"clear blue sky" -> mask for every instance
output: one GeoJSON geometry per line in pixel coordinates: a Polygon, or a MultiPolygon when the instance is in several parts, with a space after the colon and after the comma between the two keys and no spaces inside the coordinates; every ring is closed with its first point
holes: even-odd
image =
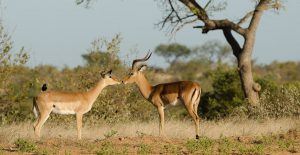
{"type": "MultiPolygon", "coordinates": [[[[16,49],[25,46],[29,51],[31,58],[29,64],[31,66],[42,64],[49,64],[61,67],[65,65],[72,67],[83,64],[81,56],[90,46],[90,42],[98,37],[103,37],[110,38],[117,33],[121,33],[123,40],[121,46],[121,56],[125,55],[133,48],[137,48],[140,53],[137,55],[142,55],[149,49],[154,49],[157,44],[164,43],[177,42],[192,46],[200,45],[206,41],[213,39],[224,41],[224,37],[220,31],[212,32],[206,35],[201,34],[199,30],[192,28],[192,25],[187,26],[183,29],[172,39],[166,35],[165,30],[161,31],[153,25],[162,19],[162,11],[154,0],[96,0],[90,9],[86,9],[81,6],[75,5],[75,0],[2,0],[2,16],[5,27],[12,34],[16,49]]],[[[285,2],[286,9],[277,14],[269,10],[263,17],[257,34],[257,38],[253,57],[257,59],[259,63],[269,63],[274,60],[286,61],[287,60],[300,60],[300,41],[299,37],[300,33],[300,10],[300,0],[290,0],[285,2]]],[[[213,17],[230,17],[230,19],[237,20],[246,12],[254,7],[250,0],[228,0],[228,7],[226,11],[217,14],[213,17]]],[[[162,66],[164,65],[161,58],[154,56],[150,61],[151,65],[158,64],[162,66]]]]}

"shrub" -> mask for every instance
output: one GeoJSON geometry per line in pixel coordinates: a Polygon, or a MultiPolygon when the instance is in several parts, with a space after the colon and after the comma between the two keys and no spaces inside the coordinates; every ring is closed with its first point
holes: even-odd
{"type": "Polygon", "coordinates": [[[275,118],[291,116],[299,116],[300,114],[300,82],[296,82],[292,83],[287,83],[277,87],[269,88],[271,89],[266,89],[261,93],[260,100],[260,105],[261,106],[250,109],[249,112],[250,117],[271,118],[275,118]]]}
{"type": "Polygon", "coordinates": [[[221,69],[217,69],[217,70],[212,72],[211,75],[213,81],[212,83],[213,91],[204,93],[205,94],[201,97],[200,106],[200,114],[204,116],[206,118],[211,119],[225,117],[232,113],[233,110],[237,107],[244,105],[243,95],[238,74],[235,70],[222,71],[221,69]]]}

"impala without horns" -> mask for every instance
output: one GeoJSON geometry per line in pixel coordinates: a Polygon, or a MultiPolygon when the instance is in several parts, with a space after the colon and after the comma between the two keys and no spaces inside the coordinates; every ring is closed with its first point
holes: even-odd
{"type": "Polygon", "coordinates": [[[78,139],[82,139],[81,138],[82,118],[84,114],[91,110],[93,104],[103,89],[107,86],[111,85],[120,84],[120,82],[112,74],[111,70],[107,72],[102,72],[101,75],[102,79],[98,81],[95,87],[85,92],[69,92],[51,91],[47,91],[46,84],[43,85],[42,90],[38,96],[34,98],[33,103],[33,111],[37,119],[34,124],[34,131],[36,136],[40,138],[40,132],[43,125],[48,118],[51,112],[61,114],[76,114],[78,139]]]}
{"type": "Polygon", "coordinates": [[[165,136],[164,125],[164,107],[169,104],[174,106],[179,101],[184,104],[185,107],[194,121],[196,134],[196,139],[199,139],[199,128],[200,118],[197,113],[200,100],[201,93],[201,89],[199,84],[195,82],[189,81],[180,81],[169,83],[164,83],[153,86],[150,84],[142,72],[146,69],[146,65],[142,63],[146,61],[151,57],[152,53],[148,53],[145,57],[141,59],[137,59],[133,61],[131,70],[129,75],[121,82],[125,84],[130,83],[136,83],[140,91],[144,98],[151,102],[157,109],[159,114],[160,119],[159,128],[159,136],[165,136]]]}

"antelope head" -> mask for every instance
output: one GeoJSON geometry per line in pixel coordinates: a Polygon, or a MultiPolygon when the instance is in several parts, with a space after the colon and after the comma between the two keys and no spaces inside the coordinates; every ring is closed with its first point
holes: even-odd
{"type": "Polygon", "coordinates": [[[106,85],[111,85],[120,84],[119,80],[113,75],[112,74],[112,70],[110,70],[106,72],[105,71],[101,72],[101,76],[103,79],[106,85]]]}
{"type": "Polygon", "coordinates": [[[133,83],[136,82],[139,75],[143,74],[142,72],[146,69],[147,65],[142,62],[145,62],[146,61],[151,57],[152,53],[148,52],[146,56],[145,57],[141,59],[137,59],[133,60],[132,65],[132,67],[129,73],[122,81],[123,84],[133,83]]]}

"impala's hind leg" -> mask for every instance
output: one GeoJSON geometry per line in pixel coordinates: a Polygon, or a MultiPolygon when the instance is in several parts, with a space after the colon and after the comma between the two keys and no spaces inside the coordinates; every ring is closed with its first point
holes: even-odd
{"type": "Polygon", "coordinates": [[[38,121],[39,123],[40,116],[38,116],[35,121],[33,125],[34,131],[35,132],[38,121]]]}
{"type": "Polygon", "coordinates": [[[186,108],[190,115],[192,117],[195,124],[195,127],[196,139],[199,139],[199,133],[200,117],[198,115],[197,110],[198,112],[198,107],[200,99],[200,91],[194,93],[197,93],[191,96],[186,98],[182,98],[182,101],[186,107],[186,108]]]}
{"type": "Polygon", "coordinates": [[[194,109],[194,106],[190,105],[192,106],[187,107],[187,109],[191,117],[193,118],[195,125],[196,139],[199,139],[199,129],[200,119],[198,115],[194,109]]]}
{"type": "Polygon", "coordinates": [[[163,106],[159,106],[158,109],[160,121],[159,124],[159,135],[163,137],[164,135],[165,137],[164,126],[164,122],[165,124],[164,119],[164,107],[163,106]]]}
{"type": "Polygon", "coordinates": [[[40,115],[37,123],[35,127],[35,135],[38,137],[40,137],[40,132],[43,125],[48,118],[51,112],[51,110],[47,110],[49,111],[40,112],[40,115]]]}
{"type": "Polygon", "coordinates": [[[83,114],[79,113],[76,114],[77,126],[77,134],[79,141],[81,138],[81,134],[82,124],[82,120],[83,114]]]}

